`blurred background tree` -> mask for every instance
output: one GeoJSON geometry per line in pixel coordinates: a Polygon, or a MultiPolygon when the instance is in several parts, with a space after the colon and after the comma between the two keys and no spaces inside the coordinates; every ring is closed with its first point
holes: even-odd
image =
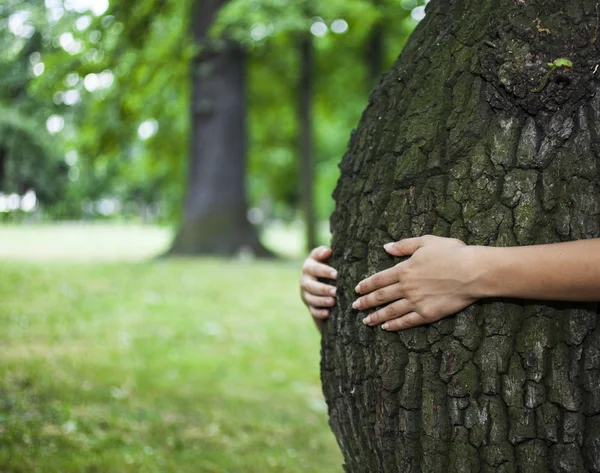
{"type": "MultiPolygon", "coordinates": [[[[3,0],[0,4],[0,279],[0,470],[65,472],[212,471],[272,472],[337,471],[342,461],[327,423],[318,370],[318,336],[297,296],[297,263],[248,261],[247,242],[235,250],[241,258],[229,260],[175,258],[157,263],[148,259],[168,249],[172,230],[186,227],[186,197],[198,191],[190,169],[210,153],[194,127],[193,89],[201,87],[203,43],[193,36],[193,20],[206,0],[3,0]]],[[[237,181],[227,181],[219,191],[234,189],[245,206],[236,225],[252,229],[266,248],[297,257],[303,245],[328,241],[326,221],[333,207],[332,194],[347,141],[381,72],[396,58],[406,39],[425,12],[418,0],[332,0],[328,2],[277,0],[230,0],[218,4],[205,40],[218,45],[226,39],[243,59],[243,101],[236,106],[246,137],[236,159],[237,181]]]]}
{"type": "MultiPolygon", "coordinates": [[[[195,73],[202,50],[190,24],[197,1],[132,0],[7,0],[0,7],[0,216],[4,219],[132,219],[185,227],[184,199],[199,181],[189,179],[188,159],[193,160],[203,143],[192,146],[191,109],[192,86],[202,79],[195,73]]],[[[310,0],[230,0],[217,8],[210,30],[212,41],[227,39],[243,57],[245,104],[243,112],[248,135],[242,152],[248,157],[244,170],[247,193],[247,219],[259,232],[263,227],[304,221],[309,246],[324,240],[326,232],[318,231],[334,206],[330,195],[338,176],[337,164],[344,152],[351,129],[357,122],[374,81],[398,54],[409,34],[424,14],[424,2],[415,0],[360,0],[321,2],[310,0]]]]}

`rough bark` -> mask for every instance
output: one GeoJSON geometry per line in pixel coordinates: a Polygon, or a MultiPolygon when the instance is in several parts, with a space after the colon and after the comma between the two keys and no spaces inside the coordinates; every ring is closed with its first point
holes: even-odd
{"type": "Polygon", "coordinates": [[[245,178],[246,139],[245,106],[245,53],[239,45],[226,39],[215,40],[208,37],[209,28],[218,10],[227,0],[200,0],[196,6],[192,23],[195,40],[200,47],[200,52],[192,63],[191,144],[189,164],[188,187],[181,227],[170,250],[170,254],[214,254],[231,255],[243,249],[262,256],[270,255],[260,244],[255,228],[248,222],[245,178]]]}
{"type": "Polygon", "coordinates": [[[473,244],[503,246],[565,241],[600,236],[600,81],[600,51],[596,40],[599,16],[597,0],[432,0],[423,19],[399,58],[374,91],[341,164],[341,176],[335,192],[336,209],[331,219],[333,235],[332,263],[339,271],[337,306],[324,328],[322,350],[322,379],[332,427],[344,455],[346,472],[528,472],[600,472],[600,325],[597,321],[597,304],[557,303],[523,300],[485,300],[435,324],[392,333],[364,326],[360,320],[368,314],[351,309],[356,282],[401,260],[388,257],[381,247],[385,242],[426,234],[456,237],[473,244]],[[552,69],[548,64],[559,58],[569,58],[574,67],[552,69]]]}
{"type": "Polygon", "coordinates": [[[314,200],[314,174],[312,105],[314,76],[313,63],[314,48],[310,32],[300,40],[300,64],[298,110],[298,114],[300,133],[299,139],[301,168],[301,191],[306,231],[306,248],[309,253],[317,245],[316,228],[316,218],[314,200]]]}

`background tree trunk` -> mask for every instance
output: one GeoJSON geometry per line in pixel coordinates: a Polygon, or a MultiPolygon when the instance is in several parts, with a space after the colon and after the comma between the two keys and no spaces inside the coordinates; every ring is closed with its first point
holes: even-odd
{"type": "Polygon", "coordinates": [[[599,21],[597,0],[515,0],[433,0],[400,57],[375,90],[341,164],[341,176],[334,195],[337,204],[331,222],[334,237],[332,263],[339,271],[338,304],[324,328],[322,351],[322,379],[332,427],[344,455],[348,472],[600,472],[600,332],[596,304],[558,303],[517,300],[485,300],[435,324],[392,334],[360,323],[365,314],[351,309],[356,282],[399,261],[386,255],[381,246],[386,242],[429,233],[460,238],[470,243],[501,246],[533,244],[599,237],[600,197],[598,174],[600,150],[600,53],[596,39],[599,21]],[[559,58],[569,58],[574,68],[551,68],[548,64],[559,58]]]}
{"type": "Polygon", "coordinates": [[[306,248],[309,253],[317,245],[316,226],[316,218],[314,200],[314,170],[312,116],[313,85],[314,81],[313,58],[314,51],[312,35],[309,31],[300,39],[300,48],[299,100],[298,105],[300,136],[301,191],[306,229],[306,248]]]}
{"type": "Polygon", "coordinates": [[[269,255],[259,242],[256,230],[247,220],[247,205],[245,179],[246,134],[245,73],[245,54],[239,45],[226,39],[212,40],[208,38],[208,32],[218,10],[227,0],[200,0],[196,5],[193,22],[194,36],[201,49],[192,65],[191,144],[188,187],[182,225],[175,239],[170,253],[181,254],[218,254],[231,255],[242,249],[250,250],[259,255],[269,255]]]}
{"type": "MultiPolygon", "coordinates": [[[[384,70],[383,66],[384,48],[384,32],[383,19],[379,18],[373,26],[366,43],[365,54],[365,61],[367,65],[369,83],[369,92],[373,87],[377,85],[384,70]]],[[[373,3],[377,8],[380,4],[380,0],[374,0],[373,3]]]]}

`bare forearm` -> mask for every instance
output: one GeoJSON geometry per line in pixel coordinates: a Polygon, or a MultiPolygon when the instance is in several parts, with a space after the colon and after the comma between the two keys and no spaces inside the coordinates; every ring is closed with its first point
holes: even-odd
{"type": "Polygon", "coordinates": [[[600,301],[600,238],[555,244],[500,248],[494,247],[472,247],[471,258],[475,276],[472,285],[475,297],[507,297],[550,300],[577,301],[600,301]]]}

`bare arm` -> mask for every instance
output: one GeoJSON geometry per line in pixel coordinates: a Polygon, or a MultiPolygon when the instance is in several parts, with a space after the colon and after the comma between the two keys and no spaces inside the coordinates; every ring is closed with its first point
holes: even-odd
{"type": "Polygon", "coordinates": [[[479,299],[487,297],[505,297],[552,300],[600,301],[600,239],[585,240],[555,244],[503,248],[474,246],[468,246],[459,240],[429,236],[403,240],[386,245],[386,252],[396,256],[412,256],[394,267],[376,274],[360,282],[356,289],[361,296],[354,304],[354,308],[362,310],[387,305],[364,318],[366,325],[377,325],[383,323],[382,328],[389,330],[400,330],[421,324],[430,323],[457,312],[479,299]]]}
{"type": "Polygon", "coordinates": [[[592,239],[554,244],[504,248],[484,247],[470,247],[474,267],[473,272],[478,274],[472,285],[473,294],[477,297],[493,297],[498,296],[535,299],[571,301],[600,301],[600,239],[592,239]]]}

